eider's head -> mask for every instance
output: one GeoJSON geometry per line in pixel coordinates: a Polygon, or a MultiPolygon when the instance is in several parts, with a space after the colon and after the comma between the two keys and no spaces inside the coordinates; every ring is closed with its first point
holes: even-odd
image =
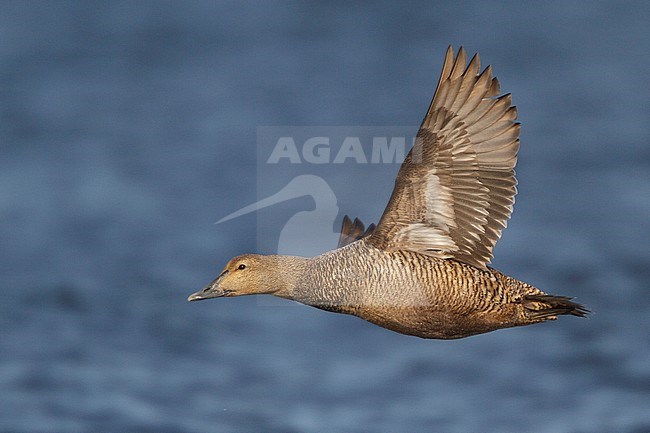
{"type": "Polygon", "coordinates": [[[189,296],[187,301],[193,301],[221,297],[227,297],[258,294],[273,294],[286,287],[287,283],[283,270],[284,260],[278,259],[283,256],[268,256],[253,254],[244,254],[231,259],[223,269],[218,277],[201,290],[189,296]]]}

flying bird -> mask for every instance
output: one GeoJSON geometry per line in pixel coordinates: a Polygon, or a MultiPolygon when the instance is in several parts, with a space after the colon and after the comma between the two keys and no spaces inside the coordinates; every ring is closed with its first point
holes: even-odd
{"type": "Polygon", "coordinates": [[[516,122],[517,113],[510,94],[499,95],[500,87],[489,66],[480,72],[479,55],[474,55],[467,65],[465,50],[461,47],[456,57],[449,46],[435,93],[416,137],[415,143],[400,168],[390,200],[378,223],[367,228],[357,219],[344,218],[338,248],[315,257],[245,254],[231,259],[216,279],[201,290],[189,296],[188,301],[266,293],[329,311],[353,315],[384,328],[404,334],[431,339],[455,339],[500,329],[554,320],[560,315],[585,316],[590,311],[567,297],[548,294],[529,284],[503,274],[489,266],[494,246],[511,214],[516,192],[515,167],[519,145],[520,124],[516,122]]]}

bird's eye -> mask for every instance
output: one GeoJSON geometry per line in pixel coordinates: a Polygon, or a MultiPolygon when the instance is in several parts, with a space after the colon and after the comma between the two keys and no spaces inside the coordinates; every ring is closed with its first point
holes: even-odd
{"type": "Polygon", "coordinates": [[[246,268],[246,265],[242,264],[241,263],[238,267],[239,270],[242,270],[246,268]]]}

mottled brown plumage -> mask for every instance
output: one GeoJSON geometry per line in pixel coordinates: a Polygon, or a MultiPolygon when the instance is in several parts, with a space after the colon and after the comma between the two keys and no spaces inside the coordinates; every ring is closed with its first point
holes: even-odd
{"type": "Polygon", "coordinates": [[[504,328],[542,322],[566,314],[582,317],[589,312],[566,297],[549,295],[526,283],[517,280],[488,267],[494,246],[511,213],[516,192],[514,172],[519,144],[519,127],[509,94],[498,97],[499,85],[489,67],[479,74],[478,54],[466,65],[466,56],[462,46],[456,59],[450,46],[447,52],[440,80],[413,147],[400,168],[391,198],[377,226],[371,225],[366,229],[359,219],[344,218],[338,249],[312,258],[281,256],[242,255],[232,259],[215,281],[189,297],[190,301],[218,297],[257,294],[270,294],[333,312],[351,314],[393,331],[425,338],[453,339],[504,328]]]}

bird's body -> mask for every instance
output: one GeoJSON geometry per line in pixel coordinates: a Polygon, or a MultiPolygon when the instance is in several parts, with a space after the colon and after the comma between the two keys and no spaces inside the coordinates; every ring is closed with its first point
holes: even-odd
{"type": "Polygon", "coordinates": [[[531,319],[526,316],[521,301],[525,293],[540,293],[535,289],[513,280],[495,271],[478,269],[454,260],[446,260],[408,251],[385,251],[372,246],[363,239],[347,246],[315,258],[307,265],[313,269],[301,284],[305,287],[317,287],[316,292],[326,300],[329,293],[341,293],[340,298],[324,308],[344,308],[343,312],[350,313],[377,325],[402,333],[427,338],[456,338],[522,324],[533,323],[531,319]],[[333,274],[326,271],[334,266],[342,272],[333,274]]]}
{"type": "Polygon", "coordinates": [[[230,260],[219,277],[202,290],[190,296],[189,300],[253,294],[270,294],[333,312],[351,314],[390,330],[424,338],[453,339],[510,327],[551,320],[562,314],[584,316],[588,311],[566,297],[549,295],[530,285],[505,275],[487,266],[492,256],[492,249],[510,215],[516,191],[514,171],[519,143],[519,125],[509,95],[497,97],[499,86],[489,67],[478,75],[478,55],[467,66],[463,48],[455,58],[449,48],[439,83],[414,145],[399,171],[392,196],[378,224],[367,229],[357,220],[344,219],[339,248],[312,258],[285,256],[241,255],[230,260]]]}
{"type": "MultiPolygon", "coordinates": [[[[453,339],[503,328],[537,323],[562,312],[557,307],[534,301],[544,293],[528,284],[513,279],[493,269],[482,270],[455,260],[441,259],[409,251],[383,251],[362,239],[346,246],[312,258],[278,256],[277,268],[283,276],[283,282],[275,295],[328,311],[354,315],[382,327],[405,334],[426,338],[453,339]]],[[[565,305],[565,310],[574,309],[576,305],[564,299],[573,306],[565,305]]]]}

